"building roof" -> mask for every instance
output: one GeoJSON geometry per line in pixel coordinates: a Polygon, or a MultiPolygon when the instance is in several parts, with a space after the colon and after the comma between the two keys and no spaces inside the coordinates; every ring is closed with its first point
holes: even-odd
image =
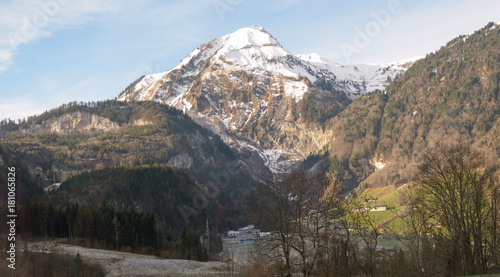
{"type": "Polygon", "coordinates": [[[59,189],[59,188],[61,184],[62,183],[55,183],[53,184],[52,184],[44,188],[45,193],[46,192],[59,189]]]}

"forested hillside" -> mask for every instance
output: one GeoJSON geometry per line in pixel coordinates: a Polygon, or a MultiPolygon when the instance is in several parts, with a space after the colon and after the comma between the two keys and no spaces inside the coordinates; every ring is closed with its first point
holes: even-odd
{"type": "Polygon", "coordinates": [[[426,149],[439,143],[450,144],[462,142],[474,143],[486,152],[490,158],[498,157],[500,150],[499,138],[500,110],[498,100],[500,73],[500,33],[499,25],[491,23],[469,36],[459,36],[434,53],[428,54],[425,59],[419,60],[401,77],[388,86],[386,90],[360,96],[340,114],[327,122],[326,129],[335,132],[335,139],[329,142],[330,159],[338,158],[346,169],[344,179],[353,186],[363,182],[374,187],[413,177],[416,163],[426,149]]]}
{"type": "MultiPolygon", "coordinates": [[[[58,204],[75,203],[99,205],[104,202],[116,203],[121,207],[132,207],[138,210],[151,212],[160,220],[163,228],[179,235],[183,227],[189,225],[197,231],[204,227],[207,216],[213,229],[243,225],[248,204],[245,200],[256,182],[238,162],[245,157],[251,166],[253,155],[234,151],[223,142],[219,136],[195,123],[181,112],[167,106],[152,102],[129,102],[108,101],[88,103],[71,103],[19,123],[3,121],[0,129],[1,145],[23,171],[20,177],[31,180],[32,187],[40,192],[42,188],[53,183],[63,182],[62,189],[53,196],[58,204]],[[167,163],[178,168],[169,167],[167,163]]],[[[269,173],[262,169],[263,178],[269,173]]],[[[5,158],[5,164],[11,164],[9,159],[5,158]]],[[[22,193],[27,196],[35,193],[22,193]]],[[[22,197],[19,204],[25,203],[22,197]]]]}
{"type": "Polygon", "coordinates": [[[163,226],[170,232],[180,235],[182,228],[188,226],[194,230],[201,230],[205,225],[205,219],[218,217],[222,219],[231,217],[225,214],[208,214],[215,202],[211,199],[207,199],[203,193],[204,186],[196,182],[189,174],[187,170],[168,165],[159,164],[157,165],[148,165],[137,167],[121,167],[96,170],[89,173],[84,173],[69,179],[63,183],[58,191],[48,194],[55,203],[64,204],[94,205],[98,206],[104,203],[111,203],[117,207],[134,209],[154,213],[163,226]],[[194,201],[200,203],[211,202],[204,210],[191,214],[186,211],[193,206],[194,201]]]}
{"type": "MultiPolygon", "coordinates": [[[[41,238],[62,238],[71,243],[91,247],[122,250],[143,253],[154,254],[170,258],[206,260],[208,253],[202,245],[199,234],[205,231],[207,219],[212,227],[233,218],[241,218],[237,210],[229,211],[216,200],[207,198],[203,193],[204,186],[197,183],[189,174],[187,170],[164,164],[147,165],[138,167],[131,166],[97,170],[70,178],[61,185],[60,189],[46,193],[31,178],[24,166],[0,148],[2,162],[0,176],[0,184],[8,189],[5,164],[15,168],[16,178],[16,200],[14,211],[17,217],[16,233],[24,239],[41,238]]],[[[203,242],[215,253],[222,249],[217,236],[217,228],[211,228],[211,240],[203,242]]],[[[0,214],[7,215],[7,204],[3,202],[0,206],[0,214]]],[[[7,233],[8,225],[0,227],[0,233],[7,233]]]]}

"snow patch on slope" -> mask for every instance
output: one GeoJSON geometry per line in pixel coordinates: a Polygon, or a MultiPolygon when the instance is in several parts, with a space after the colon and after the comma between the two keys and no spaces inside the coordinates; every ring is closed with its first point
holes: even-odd
{"type": "Polygon", "coordinates": [[[390,66],[399,66],[407,64],[416,62],[417,61],[425,58],[425,56],[417,56],[409,58],[394,62],[387,64],[390,66]]]}
{"type": "Polygon", "coordinates": [[[376,160],[374,157],[371,161],[370,159],[370,164],[371,164],[378,170],[382,169],[388,164],[382,160],[376,160]]]}
{"type": "Polygon", "coordinates": [[[140,82],[135,85],[134,89],[137,90],[141,90],[150,86],[157,81],[162,77],[170,71],[168,71],[166,72],[152,74],[145,76],[140,82]]]}
{"type": "Polygon", "coordinates": [[[295,161],[288,160],[282,157],[283,150],[267,149],[262,150],[247,142],[240,140],[236,140],[236,142],[240,148],[245,148],[250,149],[255,152],[261,157],[264,162],[265,166],[274,174],[279,174],[286,173],[290,171],[292,165],[293,165],[297,162],[295,161]]]}
{"type": "Polygon", "coordinates": [[[297,101],[301,99],[302,99],[303,95],[307,92],[308,88],[308,87],[304,82],[300,81],[289,81],[285,83],[284,90],[286,96],[293,98],[297,101]]]}

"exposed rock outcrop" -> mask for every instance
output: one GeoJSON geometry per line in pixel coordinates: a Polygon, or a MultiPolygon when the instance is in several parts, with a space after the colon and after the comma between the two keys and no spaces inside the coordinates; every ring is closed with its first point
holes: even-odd
{"type": "Polygon", "coordinates": [[[66,114],[54,119],[50,119],[39,124],[32,124],[26,129],[21,130],[25,133],[42,132],[67,133],[74,131],[107,131],[121,127],[118,124],[106,118],[87,112],[78,111],[68,114],[66,114]]]}

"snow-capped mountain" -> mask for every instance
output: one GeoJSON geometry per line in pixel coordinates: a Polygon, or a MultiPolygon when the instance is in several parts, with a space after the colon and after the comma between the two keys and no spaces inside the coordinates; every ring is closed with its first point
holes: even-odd
{"type": "Polygon", "coordinates": [[[285,156],[291,159],[302,159],[324,145],[324,139],[317,139],[321,129],[313,124],[305,124],[301,118],[302,101],[307,94],[318,98],[328,106],[341,110],[360,94],[383,88],[406,69],[395,65],[340,65],[327,60],[316,54],[294,55],[284,49],[274,37],[262,27],[255,25],[209,41],[199,46],[173,69],[163,72],[144,76],[126,89],[117,99],[123,101],[140,101],[149,100],[164,103],[184,111],[199,123],[210,128],[220,134],[228,142],[241,148],[250,149],[256,148],[263,159],[267,160],[270,168],[284,161],[279,158],[285,156]],[[305,137],[297,137],[293,132],[303,133],[305,137]]]}
{"type": "Polygon", "coordinates": [[[119,100],[156,100],[170,104],[188,108],[192,106],[182,97],[188,93],[192,86],[177,86],[166,78],[173,72],[181,71],[183,77],[203,74],[197,77],[204,79],[214,78],[214,74],[243,70],[255,74],[270,74],[287,78],[287,86],[284,90],[285,95],[294,97],[299,101],[310,84],[314,84],[319,78],[335,81],[338,89],[353,99],[359,94],[385,88],[388,81],[403,73],[404,68],[397,65],[367,65],[363,64],[343,65],[332,62],[314,53],[294,56],[283,48],[273,36],[260,26],[254,26],[240,29],[235,32],[207,42],[199,46],[176,67],[168,71],[145,76],[135,87],[132,91],[120,95],[119,100]],[[208,72],[204,69],[215,66],[214,70],[208,72]],[[165,94],[165,89],[171,90],[165,94]]]}

